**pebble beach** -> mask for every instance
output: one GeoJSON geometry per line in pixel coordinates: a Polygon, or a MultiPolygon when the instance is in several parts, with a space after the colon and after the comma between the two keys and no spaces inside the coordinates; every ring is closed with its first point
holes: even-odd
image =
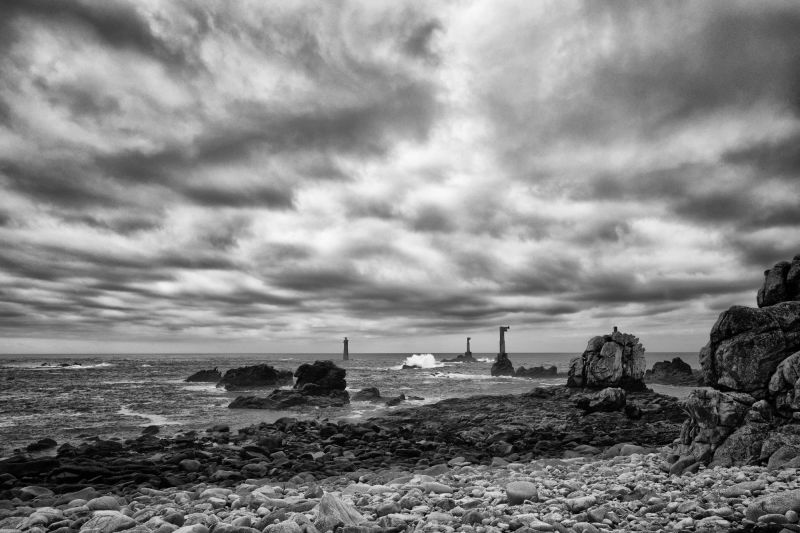
{"type": "Polygon", "coordinates": [[[584,414],[572,406],[574,393],[560,386],[516,396],[457,399],[398,411],[392,416],[355,424],[285,420],[232,432],[225,427],[210,428],[207,432],[160,439],[153,427],[138,438],[122,442],[97,440],[77,448],[66,444],[53,455],[20,455],[1,461],[0,533],[327,533],[398,533],[402,531],[461,531],[479,533],[545,531],[575,532],[623,531],[800,531],[796,510],[800,499],[796,469],[770,470],[763,465],[728,468],[696,466],[679,475],[671,474],[669,445],[681,423],[675,399],[650,392],[630,394],[628,401],[642,407],[642,415],[632,420],[620,412],[584,414]],[[509,428],[515,423],[531,432],[514,436],[509,428]]]}
{"type": "Polygon", "coordinates": [[[683,476],[669,476],[661,455],[635,453],[603,459],[581,457],[513,463],[497,460],[493,465],[476,465],[459,458],[421,470],[388,469],[319,479],[300,475],[279,484],[266,479],[248,479],[235,484],[207,482],[188,489],[139,489],[124,496],[102,495],[91,488],[60,495],[41,487],[24,487],[13,501],[0,502],[0,532],[27,531],[33,533],[85,531],[95,533],[126,531],[133,533],[322,533],[341,528],[350,532],[426,531],[490,533],[508,531],[554,531],[584,533],[603,531],[730,531],[735,530],[800,531],[797,512],[790,510],[800,496],[795,469],[770,472],[763,467],[719,468],[705,469],[683,476]]]}

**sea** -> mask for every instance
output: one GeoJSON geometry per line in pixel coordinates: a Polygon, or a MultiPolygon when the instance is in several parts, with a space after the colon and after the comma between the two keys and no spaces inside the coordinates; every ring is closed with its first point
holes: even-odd
{"type": "MultiPolygon", "coordinates": [[[[0,458],[44,437],[54,438],[58,443],[78,443],[95,437],[122,439],[138,436],[145,426],[160,426],[160,436],[193,430],[204,431],[213,425],[226,424],[233,430],[262,422],[272,422],[283,416],[337,420],[370,418],[388,410],[435,402],[446,398],[524,393],[536,386],[563,384],[572,353],[521,353],[508,355],[515,367],[556,366],[561,375],[556,378],[536,379],[491,376],[489,371],[496,354],[473,353],[478,363],[458,363],[442,362],[459,354],[351,353],[349,361],[343,361],[340,354],[124,354],[82,355],[0,355],[0,458]],[[228,409],[228,404],[238,395],[267,395],[270,389],[229,392],[210,383],[186,383],[185,379],[198,370],[216,368],[222,371],[243,366],[266,363],[283,370],[296,370],[299,365],[317,360],[332,360],[347,371],[347,389],[352,393],[366,387],[377,387],[383,397],[412,396],[423,399],[406,401],[395,407],[386,407],[383,403],[355,402],[344,408],[283,411],[228,409]],[[415,369],[402,369],[403,364],[420,366],[415,369]]],[[[646,354],[648,365],[678,356],[696,368],[698,364],[697,353],[650,352],[646,354]]],[[[652,385],[657,392],[682,397],[688,395],[692,388],[652,385]]]]}

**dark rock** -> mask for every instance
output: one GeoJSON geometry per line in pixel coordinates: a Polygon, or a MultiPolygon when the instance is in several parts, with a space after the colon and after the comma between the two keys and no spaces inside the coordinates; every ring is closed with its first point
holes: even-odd
{"type": "Polygon", "coordinates": [[[573,359],[570,363],[567,386],[593,388],[620,387],[627,390],[642,390],[646,388],[643,381],[646,365],[644,355],[645,351],[637,337],[619,332],[615,327],[611,335],[593,337],[588,343],[587,348],[581,356],[573,359]]]}
{"type": "Polygon", "coordinates": [[[209,382],[218,383],[222,378],[222,374],[216,367],[212,369],[201,370],[197,372],[186,378],[185,382],[209,382]]]}
{"type": "Polygon", "coordinates": [[[374,387],[370,387],[362,389],[354,394],[352,398],[353,401],[374,401],[381,400],[381,396],[378,388],[374,387]]]}
{"type": "Polygon", "coordinates": [[[781,361],[800,349],[800,302],[794,300],[759,309],[740,306],[734,306],[721,314],[711,330],[709,343],[700,351],[700,362],[705,384],[723,390],[747,392],[761,398],[765,397],[770,380],[781,361]]]}
{"type": "Polygon", "coordinates": [[[474,358],[471,353],[465,353],[463,354],[458,354],[455,358],[442,360],[442,362],[449,362],[470,363],[474,363],[479,361],[474,358]]]}
{"type": "Polygon", "coordinates": [[[765,279],[757,294],[757,304],[759,308],[767,307],[783,302],[800,300],[800,255],[796,255],[793,259],[791,263],[787,261],[782,261],[776,264],[770,269],[764,272],[765,279]]]}
{"type": "Polygon", "coordinates": [[[388,399],[385,403],[386,406],[395,406],[401,403],[407,399],[404,393],[401,393],[399,396],[388,399]]]}
{"type": "Polygon", "coordinates": [[[420,369],[421,367],[417,365],[411,365],[403,364],[401,368],[403,370],[420,369]]]}
{"type": "Polygon", "coordinates": [[[346,370],[340,368],[331,361],[316,361],[312,364],[304,364],[300,366],[294,374],[296,381],[294,387],[296,389],[301,389],[307,384],[313,384],[325,391],[339,390],[344,391],[346,387],[346,370]]]}
{"type": "Polygon", "coordinates": [[[620,388],[607,388],[592,394],[578,396],[575,400],[576,406],[590,413],[600,411],[608,412],[622,410],[626,405],[626,392],[620,388]]]}
{"type": "Polygon", "coordinates": [[[273,387],[291,383],[293,375],[290,371],[278,370],[267,364],[261,364],[259,365],[249,366],[228,370],[217,384],[218,387],[224,386],[226,390],[238,390],[261,387],[273,387]]]}
{"type": "Polygon", "coordinates": [[[645,381],[649,383],[658,383],[662,384],[690,386],[695,385],[702,381],[702,373],[693,371],[689,364],[685,362],[679,357],[675,357],[670,361],[664,361],[655,363],[652,369],[645,372],[645,381]]]}
{"type": "Polygon", "coordinates": [[[44,438],[37,441],[26,446],[26,450],[30,452],[40,451],[53,448],[57,446],[57,442],[51,438],[44,438]]]}
{"type": "Polygon", "coordinates": [[[509,359],[507,354],[498,354],[496,359],[492,366],[490,371],[492,376],[515,376],[515,371],[513,365],[509,359]]]}
{"type": "Polygon", "coordinates": [[[557,367],[553,365],[547,367],[543,366],[538,366],[527,369],[523,366],[519,367],[515,372],[515,377],[542,378],[552,378],[557,377],[557,367]]]}

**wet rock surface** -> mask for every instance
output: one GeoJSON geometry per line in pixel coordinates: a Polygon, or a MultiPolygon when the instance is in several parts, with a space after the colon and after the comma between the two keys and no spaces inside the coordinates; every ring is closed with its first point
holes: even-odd
{"type": "Polygon", "coordinates": [[[291,371],[274,369],[271,365],[265,364],[261,364],[231,369],[227,371],[217,385],[219,387],[223,387],[227,390],[238,390],[262,387],[272,387],[291,384],[293,380],[293,375],[291,371]]]}

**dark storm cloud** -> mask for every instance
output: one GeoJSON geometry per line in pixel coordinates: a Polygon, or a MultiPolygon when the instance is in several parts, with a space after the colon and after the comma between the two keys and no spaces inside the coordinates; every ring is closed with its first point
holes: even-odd
{"type": "MultiPolygon", "coordinates": [[[[724,161],[737,165],[751,166],[756,172],[770,176],[779,176],[800,181],[800,132],[777,140],[757,143],[737,149],[728,151],[724,156],[724,161]]],[[[800,61],[798,61],[798,77],[800,77],[800,61]]],[[[797,93],[800,94],[800,86],[797,93]]]]}
{"type": "Polygon", "coordinates": [[[0,25],[7,39],[15,34],[14,23],[17,18],[24,17],[54,25],[79,24],[89,29],[102,41],[113,47],[128,49],[172,63],[181,63],[185,59],[180,52],[171,48],[154,33],[149,22],[142,16],[136,5],[116,0],[109,0],[101,2],[87,2],[79,0],[62,1],[58,0],[4,0],[0,5],[0,25]]]}
{"type": "Polygon", "coordinates": [[[403,45],[403,49],[410,55],[423,58],[429,61],[438,61],[438,56],[431,50],[432,42],[435,36],[435,32],[443,29],[441,22],[437,20],[431,20],[421,24],[414,28],[410,35],[403,45]]]}

